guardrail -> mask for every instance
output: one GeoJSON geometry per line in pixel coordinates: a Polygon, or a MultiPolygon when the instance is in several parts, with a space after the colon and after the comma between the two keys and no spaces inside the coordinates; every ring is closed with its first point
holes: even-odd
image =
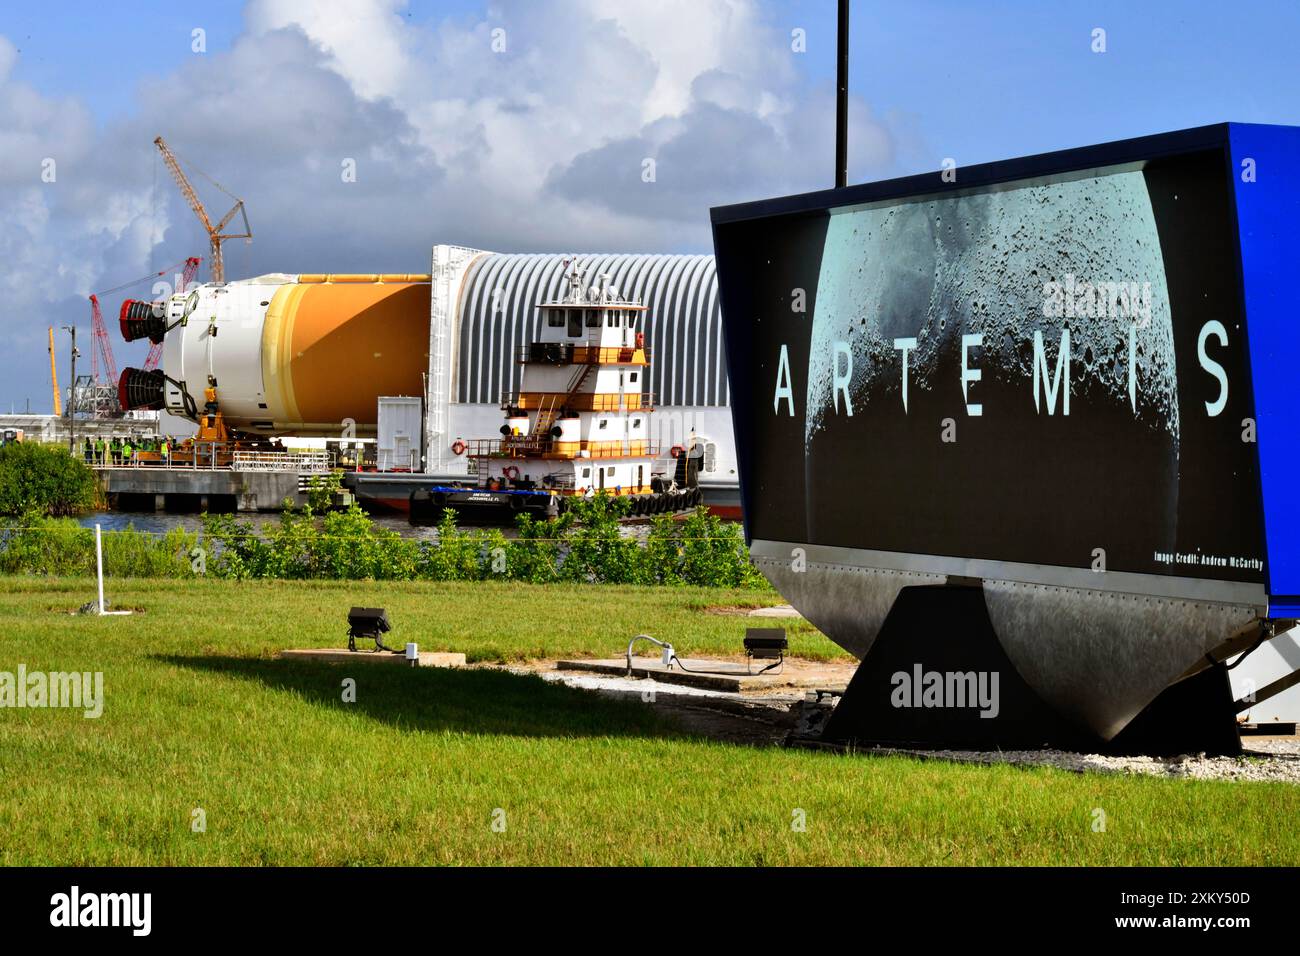
{"type": "Polygon", "coordinates": [[[121,455],[86,459],[86,463],[96,471],[126,470],[209,471],[266,472],[312,474],[323,474],[333,470],[333,455],[328,452],[270,452],[228,451],[219,443],[202,443],[189,448],[180,448],[165,457],[157,450],[137,451],[128,458],[121,455]]]}
{"type": "Polygon", "coordinates": [[[268,452],[237,452],[232,453],[231,471],[246,472],[288,472],[314,474],[327,473],[330,469],[330,455],[326,452],[290,453],[268,452]]]}
{"type": "Polygon", "coordinates": [[[90,458],[83,458],[89,466],[98,471],[113,470],[163,469],[174,471],[208,471],[229,470],[231,455],[224,443],[216,442],[202,442],[172,448],[165,458],[159,449],[133,448],[129,456],[122,447],[112,450],[106,450],[90,458]]]}

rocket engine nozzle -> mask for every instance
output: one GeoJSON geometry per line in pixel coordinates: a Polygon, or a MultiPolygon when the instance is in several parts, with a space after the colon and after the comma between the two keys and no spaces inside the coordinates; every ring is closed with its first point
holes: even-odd
{"type": "Polygon", "coordinates": [[[156,303],[130,299],[125,299],[122,304],[119,319],[122,336],[128,342],[147,337],[151,343],[160,345],[163,341],[167,325],[165,311],[161,303],[156,303]]]}
{"type": "Polygon", "coordinates": [[[165,408],[164,385],[167,377],[161,370],[147,371],[127,366],[120,375],[118,386],[118,395],[120,406],[125,410],[160,410],[165,408]]]}

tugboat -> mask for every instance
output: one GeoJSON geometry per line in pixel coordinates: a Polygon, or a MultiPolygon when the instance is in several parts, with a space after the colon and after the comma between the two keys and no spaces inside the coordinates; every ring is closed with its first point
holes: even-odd
{"type": "Polygon", "coordinates": [[[674,444],[665,455],[651,439],[654,396],[643,390],[651,360],[641,325],[647,307],[623,296],[603,273],[598,284],[588,288],[575,265],[567,277],[567,292],[558,300],[538,304],[540,337],[520,348],[517,358],[523,367],[520,391],[502,396],[503,421],[500,438],[457,441],[457,452],[466,454],[473,465],[473,482],[440,483],[411,493],[410,512],[412,523],[436,522],[444,509],[538,513],[554,517],[567,509],[574,498],[602,494],[631,498],[630,517],[677,512],[697,506],[703,498],[697,480],[700,449],[674,444]]]}

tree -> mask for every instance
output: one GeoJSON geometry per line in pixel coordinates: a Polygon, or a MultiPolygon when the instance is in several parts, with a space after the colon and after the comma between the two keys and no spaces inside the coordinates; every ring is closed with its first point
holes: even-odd
{"type": "Polygon", "coordinates": [[[40,513],[56,516],[74,515],[94,508],[99,501],[98,484],[93,470],[62,447],[43,445],[31,442],[9,442],[0,447],[0,514],[13,515],[40,513]]]}

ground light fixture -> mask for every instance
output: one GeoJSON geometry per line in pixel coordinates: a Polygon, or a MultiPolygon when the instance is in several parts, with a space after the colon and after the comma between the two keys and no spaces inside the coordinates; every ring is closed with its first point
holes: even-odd
{"type": "Polygon", "coordinates": [[[377,608],[353,606],[348,612],[347,619],[349,627],[348,634],[348,650],[357,651],[356,642],[357,638],[374,640],[376,652],[383,651],[391,653],[404,653],[403,651],[385,646],[382,640],[382,635],[391,631],[392,627],[385,608],[377,608]]]}
{"type": "Polygon", "coordinates": [[[743,642],[751,674],[754,660],[769,660],[774,662],[760,669],[759,674],[775,669],[783,669],[784,654],[788,648],[788,639],[784,628],[748,628],[743,642]]]}

